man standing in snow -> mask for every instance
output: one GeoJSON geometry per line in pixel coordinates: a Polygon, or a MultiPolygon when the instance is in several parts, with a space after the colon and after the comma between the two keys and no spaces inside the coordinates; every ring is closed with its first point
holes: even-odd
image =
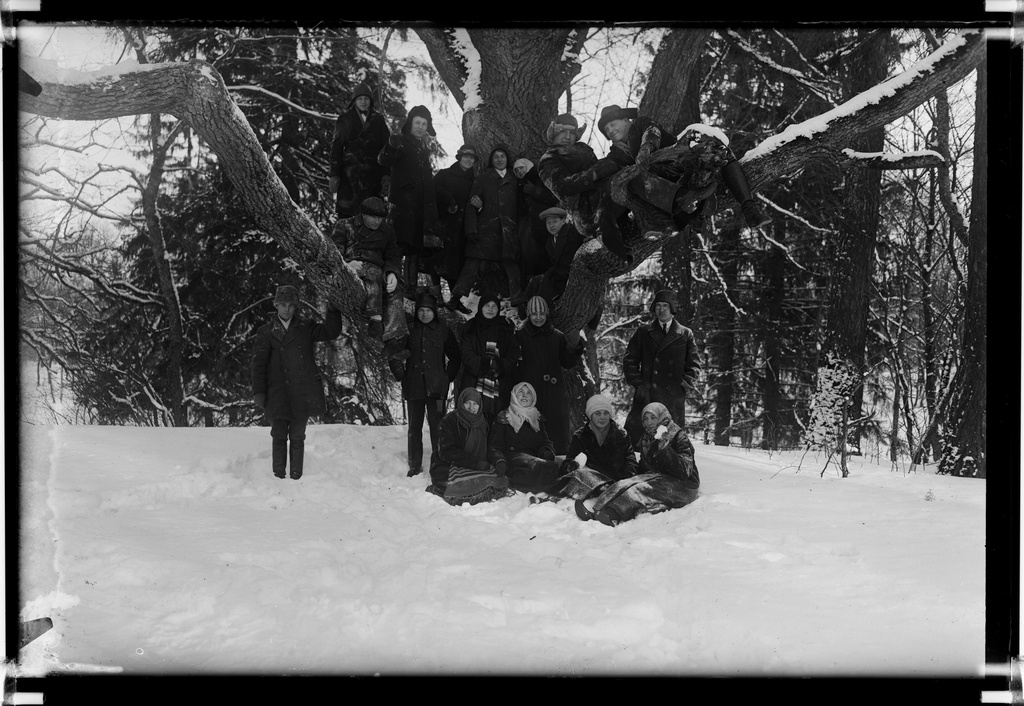
{"type": "Polygon", "coordinates": [[[305,432],[309,416],[321,415],[326,409],[322,378],[314,357],[314,341],[326,341],[336,339],[342,333],[342,318],[339,310],[329,305],[324,323],[313,323],[299,318],[296,314],[300,301],[297,289],[289,284],[277,288],[274,303],[276,310],[268,322],[259,328],[251,359],[252,391],[255,404],[264,410],[265,417],[271,422],[272,450],[272,470],[276,477],[283,478],[290,458],[290,475],[293,480],[302,477],[305,432]]]}
{"type": "Polygon", "coordinates": [[[656,293],[650,307],[656,318],[648,324],[638,327],[628,344],[623,360],[623,375],[627,383],[635,387],[632,405],[624,426],[631,441],[635,447],[643,433],[642,416],[643,409],[652,402],[658,402],[666,406],[674,420],[681,424],[685,418],[685,400],[688,390],[692,392],[700,364],[693,332],[674,319],[677,309],[677,296],[672,290],[661,290],[656,293]]]}

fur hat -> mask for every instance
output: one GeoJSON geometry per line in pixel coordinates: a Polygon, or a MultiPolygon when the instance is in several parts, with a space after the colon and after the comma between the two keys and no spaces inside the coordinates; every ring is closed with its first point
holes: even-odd
{"type": "Polygon", "coordinates": [[[356,99],[360,96],[366,96],[370,98],[370,104],[371,110],[374,106],[374,99],[373,94],[367,82],[363,81],[356,86],[351,95],[348,108],[352,108],[356,99]]]}
{"type": "Polygon", "coordinates": [[[274,300],[274,305],[290,303],[298,306],[300,302],[298,290],[293,285],[282,285],[277,288],[274,300]]]}
{"type": "Polygon", "coordinates": [[[600,394],[595,394],[586,401],[585,412],[588,420],[594,412],[600,410],[607,410],[609,414],[614,415],[614,409],[611,401],[607,396],[600,394]]]}
{"type": "Polygon", "coordinates": [[[650,311],[654,312],[656,303],[661,302],[667,302],[670,306],[670,311],[674,316],[677,312],[677,296],[674,291],[665,289],[667,290],[661,290],[656,293],[650,305],[650,311]]]}
{"type": "Polygon", "coordinates": [[[638,116],[638,109],[634,108],[622,108],[616,104],[602,108],[601,115],[598,122],[598,130],[604,135],[604,128],[611,120],[622,119],[635,120],[638,116]]]}
{"type": "Polygon", "coordinates": [[[386,206],[380,198],[372,196],[365,199],[361,204],[361,213],[365,215],[371,215],[375,216],[386,217],[388,211],[386,206]]]}
{"type": "Polygon", "coordinates": [[[549,217],[566,218],[568,214],[566,210],[556,206],[557,207],[551,207],[543,211],[539,214],[539,218],[543,220],[549,217]]]}
{"type": "Polygon", "coordinates": [[[575,131],[576,140],[580,139],[585,131],[587,126],[585,122],[581,128],[576,118],[569,113],[558,115],[549,125],[545,132],[545,139],[548,144],[552,144],[557,133],[568,130],[575,131]]]}
{"type": "Polygon", "coordinates": [[[533,162],[523,156],[514,162],[513,166],[513,170],[521,166],[525,167],[527,171],[530,171],[534,166],[533,162]]]}
{"type": "Polygon", "coordinates": [[[473,156],[474,158],[479,159],[479,156],[476,151],[472,146],[468,145],[464,145],[460,147],[455,156],[456,159],[461,159],[462,156],[468,154],[473,156]]]}
{"type": "Polygon", "coordinates": [[[431,309],[437,317],[437,298],[429,292],[421,292],[416,299],[416,307],[417,313],[420,308],[425,307],[431,309]]]}
{"type": "Polygon", "coordinates": [[[433,126],[431,113],[424,105],[417,105],[410,110],[404,123],[401,129],[401,134],[409,134],[411,130],[411,123],[414,117],[418,117],[425,118],[428,122],[427,133],[432,136],[437,136],[433,126]]]}
{"type": "Polygon", "coordinates": [[[549,307],[547,302],[543,297],[535,295],[528,300],[527,307],[527,315],[540,314],[548,315],[549,311],[549,307]]]}

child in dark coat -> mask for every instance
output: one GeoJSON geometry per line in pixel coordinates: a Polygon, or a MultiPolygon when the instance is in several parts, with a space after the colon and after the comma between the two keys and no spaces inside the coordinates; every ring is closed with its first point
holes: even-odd
{"type": "Polygon", "coordinates": [[[481,392],[483,399],[483,413],[489,424],[493,424],[498,412],[508,406],[520,353],[513,325],[508,319],[500,315],[500,303],[497,295],[486,293],[480,297],[476,314],[468,320],[462,331],[460,348],[462,363],[458,384],[460,390],[472,387],[481,392]]]}
{"type": "Polygon", "coordinates": [[[437,298],[424,291],[416,299],[416,318],[411,327],[407,341],[408,358],[406,362],[394,359],[390,361],[393,374],[402,382],[403,398],[407,403],[409,477],[422,473],[422,424],[426,415],[431,441],[431,463],[436,456],[438,445],[437,433],[438,425],[446,410],[449,387],[459,368],[461,357],[457,340],[446,324],[437,318],[437,298]]]}
{"type": "Polygon", "coordinates": [[[543,417],[535,405],[536,393],[529,383],[521,382],[514,387],[508,409],[499,413],[489,437],[490,458],[498,474],[507,476],[510,488],[527,492],[547,492],[557,484],[560,465],[555,459],[555,449],[545,429],[543,417]]]}
{"type": "MultiPolygon", "coordinates": [[[[346,261],[354,265],[366,293],[365,312],[370,320],[369,333],[383,339],[385,331],[383,320],[385,293],[392,295],[398,289],[402,255],[393,228],[383,221],[387,215],[387,209],[383,201],[375,196],[364,200],[361,205],[360,214],[337,222],[331,236],[346,261]]],[[[407,331],[403,305],[396,316],[389,316],[389,339],[404,335],[407,331]]],[[[399,295],[395,298],[398,303],[402,301],[399,295]]]]}
{"type": "Polygon", "coordinates": [[[298,479],[302,477],[305,431],[309,417],[325,412],[325,399],[322,379],[314,358],[314,342],[336,339],[342,331],[341,312],[329,305],[325,323],[312,323],[295,316],[299,303],[298,289],[290,285],[278,286],[274,301],[276,312],[267,323],[259,328],[251,359],[252,392],[255,404],[263,410],[266,418],[271,422],[272,450],[272,471],[277,478],[284,478],[290,455],[290,478],[298,479]]]}
{"type": "Polygon", "coordinates": [[[442,496],[452,506],[467,503],[471,505],[509,495],[508,478],[498,474],[488,461],[488,425],[482,414],[480,393],[472,388],[466,388],[460,393],[454,410],[443,418],[439,427],[439,444],[437,453],[430,467],[432,485],[426,490],[442,496]]]}

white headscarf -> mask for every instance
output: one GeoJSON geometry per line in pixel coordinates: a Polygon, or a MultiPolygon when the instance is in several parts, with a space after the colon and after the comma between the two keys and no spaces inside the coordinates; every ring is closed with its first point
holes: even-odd
{"type": "Polygon", "coordinates": [[[535,431],[540,431],[540,415],[539,411],[536,407],[536,401],[537,397],[536,392],[532,385],[527,382],[521,382],[513,387],[510,404],[506,412],[506,416],[509,423],[517,434],[525,421],[529,422],[535,431]],[[532,394],[534,402],[530,406],[526,407],[519,404],[516,393],[523,387],[528,388],[532,394]]]}

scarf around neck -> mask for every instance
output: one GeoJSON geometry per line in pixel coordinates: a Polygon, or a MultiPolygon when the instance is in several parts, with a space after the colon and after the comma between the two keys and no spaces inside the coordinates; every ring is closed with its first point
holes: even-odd
{"type": "Polygon", "coordinates": [[[522,382],[513,387],[510,403],[506,413],[506,418],[517,434],[525,421],[528,422],[535,431],[540,431],[540,415],[535,403],[528,407],[521,406],[518,402],[516,394],[519,389],[524,387],[529,388],[536,401],[536,393],[532,385],[526,382],[522,382]]]}
{"type": "Polygon", "coordinates": [[[466,439],[464,451],[480,460],[485,459],[487,454],[487,423],[482,413],[482,395],[474,388],[466,388],[460,394],[457,401],[455,412],[460,427],[466,431],[466,439]],[[476,414],[472,414],[462,406],[468,400],[475,400],[479,406],[476,414]]]}

